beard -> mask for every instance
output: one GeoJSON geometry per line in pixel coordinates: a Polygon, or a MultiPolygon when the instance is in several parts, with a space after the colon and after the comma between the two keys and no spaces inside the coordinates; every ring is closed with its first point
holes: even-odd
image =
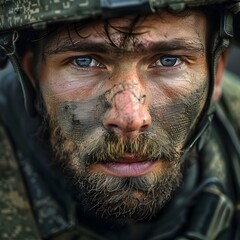
{"type": "Polygon", "coordinates": [[[133,221],[137,221],[148,220],[154,217],[165,205],[170,200],[172,195],[180,186],[182,179],[182,167],[180,163],[180,154],[177,153],[171,141],[163,131],[158,131],[158,135],[149,133],[143,133],[133,139],[119,139],[116,135],[98,130],[89,133],[80,140],[70,139],[63,132],[56,119],[51,118],[47,121],[50,126],[50,136],[53,153],[53,160],[56,165],[60,166],[65,176],[72,184],[74,191],[74,195],[79,203],[83,206],[85,211],[109,222],[121,224],[133,221]],[[119,177],[113,176],[99,172],[92,172],[88,170],[96,163],[114,162],[114,160],[123,157],[126,152],[133,154],[136,158],[154,162],[162,161],[162,166],[161,171],[154,170],[147,174],[137,177],[119,177]]]}
{"type": "Polygon", "coordinates": [[[78,187],[82,190],[79,194],[78,197],[85,207],[85,209],[90,211],[101,218],[107,220],[108,222],[123,223],[128,223],[134,221],[138,221],[149,220],[154,217],[157,212],[167,203],[175,189],[179,186],[181,177],[178,170],[174,174],[164,174],[164,176],[159,176],[154,173],[150,173],[145,176],[139,177],[118,178],[101,174],[86,174],[80,177],[79,180],[78,187]]]}
{"type": "MultiPolygon", "coordinates": [[[[102,109],[92,110],[85,101],[80,103],[74,102],[68,102],[62,103],[56,107],[57,111],[52,113],[47,114],[44,106],[41,110],[41,116],[46,116],[44,127],[49,132],[47,136],[50,140],[53,152],[53,161],[62,169],[64,174],[72,184],[77,201],[82,205],[87,213],[93,214],[100,218],[112,223],[122,223],[152,219],[169,201],[181,184],[183,176],[183,172],[188,161],[181,161],[181,146],[193,121],[192,117],[196,114],[189,115],[183,114],[186,112],[185,107],[187,105],[186,109],[191,108],[190,99],[188,104],[177,105],[174,102],[168,109],[168,114],[159,114],[153,109],[152,115],[153,119],[151,127],[146,131],[133,138],[121,138],[103,128],[99,122],[101,118],[102,109]],[[91,167],[95,164],[108,163],[114,162],[119,159],[123,158],[126,153],[133,155],[137,159],[142,159],[146,161],[161,163],[160,169],[156,168],[142,176],[132,177],[119,177],[110,175],[100,171],[91,171],[91,167]],[[166,116],[161,119],[156,116],[166,116]]],[[[196,111],[200,110],[196,106],[196,111]]],[[[95,102],[91,105],[97,105],[95,102]]]]}

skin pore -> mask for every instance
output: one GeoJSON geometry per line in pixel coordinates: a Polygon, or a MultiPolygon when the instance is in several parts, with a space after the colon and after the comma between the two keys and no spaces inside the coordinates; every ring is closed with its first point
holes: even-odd
{"type": "Polygon", "coordinates": [[[111,219],[132,219],[139,220],[150,218],[166,204],[181,183],[183,167],[180,159],[184,145],[191,135],[200,116],[205,103],[208,89],[208,75],[206,55],[206,21],[204,15],[196,11],[189,11],[186,15],[178,16],[165,12],[150,15],[139,21],[130,36],[125,36],[132,18],[116,19],[111,20],[107,35],[103,23],[99,21],[89,23],[78,32],[73,28],[63,28],[53,33],[50,39],[43,40],[43,53],[37,64],[37,73],[33,75],[30,59],[26,57],[24,66],[27,73],[39,90],[44,102],[48,116],[51,134],[51,142],[55,156],[55,160],[72,180],[77,190],[79,199],[85,202],[86,207],[101,217],[111,219]]]}

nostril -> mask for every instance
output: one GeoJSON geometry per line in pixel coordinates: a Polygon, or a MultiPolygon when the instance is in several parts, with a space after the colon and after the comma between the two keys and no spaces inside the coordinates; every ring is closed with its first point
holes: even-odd
{"type": "Polygon", "coordinates": [[[119,128],[120,127],[116,124],[107,124],[106,128],[107,128],[111,130],[119,128]]]}
{"type": "Polygon", "coordinates": [[[150,125],[146,124],[142,126],[141,125],[140,131],[142,131],[142,132],[148,129],[150,127],[148,126],[150,125]]]}
{"type": "Polygon", "coordinates": [[[130,134],[135,135],[141,132],[145,131],[150,127],[151,123],[151,117],[148,111],[146,106],[142,106],[137,105],[135,108],[131,108],[128,112],[114,108],[111,109],[107,111],[103,119],[103,125],[106,129],[111,131],[120,135],[125,134],[129,135],[130,134]]]}

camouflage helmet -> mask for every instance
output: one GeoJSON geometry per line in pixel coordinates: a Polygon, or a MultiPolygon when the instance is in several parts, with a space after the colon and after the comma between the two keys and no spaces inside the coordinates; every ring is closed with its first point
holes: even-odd
{"type": "Polygon", "coordinates": [[[120,16],[124,14],[137,13],[144,13],[153,12],[157,9],[162,8],[166,8],[173,11],[180,11],[188,7],[195,7],[218,4],[224,5],[226,9],[228,9],[235,13],[240,12],[240,0],[60,0],[0,0],[0,31],[2,31],[30,26],[37,29],[42,28],[48,23],[55,22],[77,20],[90,17],[103,16],[103,17],[120,16]]]}

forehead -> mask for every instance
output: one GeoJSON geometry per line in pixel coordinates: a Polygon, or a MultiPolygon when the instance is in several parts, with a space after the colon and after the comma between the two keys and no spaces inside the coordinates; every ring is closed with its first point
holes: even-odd
{"type": "Polygon", "coordinates": [[[202,12],[195,10],[190,10],[175,14],[164,11],[141,17],[131,16],[119,19],[120,18],[105,20],[94,20],[82,22],[77,22],[57,27],[55,31],[51,34],[49,38],[45,39],[45,48],[51,51],[56,48],[71,44],[75,44],[88,41],[88,42],[103,43],[127,50],[143,46],[145,47],[159,41],[166,41],[174,39],[185,39],[188,43],[197,42],[205,40],[206,34],[206,20],[205,16],[202,12]]]}

